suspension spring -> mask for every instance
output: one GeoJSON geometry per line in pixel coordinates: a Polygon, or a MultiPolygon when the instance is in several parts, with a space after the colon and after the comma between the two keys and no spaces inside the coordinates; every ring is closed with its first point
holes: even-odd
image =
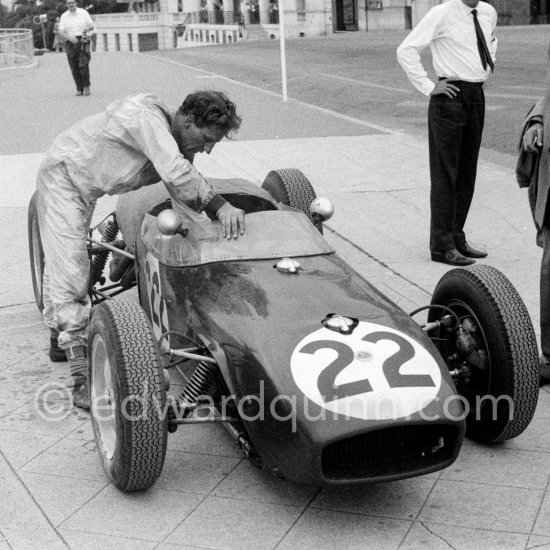
{"type": "MultiPolygon", "coordinates": [[[[103,248],[94,255],[91,268],[91,278],[90,285],[93,286],[94,284],[102,279],[102,274],[108,257],[110,252],[108,249],[103,248]]],[[[105,231],[100,242],[110,243],[116,240],[119,229],[118,224],[114,215],[113,218],[108,221],[105,231]]]]}
{"type": "Polygon", "coordinates": [[[206,395],[214,383],[217,375],[217,365],[203,361],[201,361],[197,366],[190,379],[181,394],[178,401],[181,403],[196,403],[198,398],[203,395],[206,395]]]}

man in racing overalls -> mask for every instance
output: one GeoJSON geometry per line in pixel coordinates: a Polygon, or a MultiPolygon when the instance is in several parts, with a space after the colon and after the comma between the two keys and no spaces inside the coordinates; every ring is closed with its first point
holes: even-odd
{"type": "Polygon", "coordinates": [[[86,239],[97,198],[105,194],[121,194],[162,180],[174,200],[197,210],[214,214],[221,221],[224,235],[228,240],[244,233],[244,212],[232,206],[216,193],[192,163],[195,153],[210,153],[216,143],[239,128],[241,121],[234,104],[222,92],[200,91],[188,95],[177,111],[173,112],[155,95],[137,94],[110,104],[104,112],[83,119],[55,139],[40,166],[37,177],[37,199],[38,217],[45,257],[43,288],[44,308],[42,317],[51,330],[50,357],[55,360],[68,360],[73,382],[73,399],[76,406],[89,409],[86,356],[87,333],[90,309],[88,290],[89,264],[86,239]]]}

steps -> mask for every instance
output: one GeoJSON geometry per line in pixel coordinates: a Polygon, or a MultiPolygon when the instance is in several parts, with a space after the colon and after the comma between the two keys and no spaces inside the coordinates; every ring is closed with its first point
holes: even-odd
{"type": "Polygon", "coordinates": [[[258,24],[250,24],[245,27],[245,40],[249,41],[270,40],[272,37],[268,31],[258,24]]]}

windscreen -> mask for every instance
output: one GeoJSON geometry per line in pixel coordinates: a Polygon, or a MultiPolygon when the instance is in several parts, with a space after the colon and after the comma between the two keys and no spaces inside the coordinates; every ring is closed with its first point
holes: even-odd
{"type": "Polygon", "coordinates": [[[188,234],[184,237],[178,234],[168,236],[158,232],[156,216],[145,214],[141,228],[141,237],[145,245],[159,260],[163,264],[171,266],[194,266],[223,261],[264,259],[329,254],[334,252],[310,221],[303,213],[297,211],[283,210],[264,211],[245,215],[246,232],[237,239],[229,240],[223,237],[221,224],[217,221],[212,221],[203,214],[198,214],[188,208],[177,208],[177,213],[181,215],[182,226],[188,229],[188,234]]]}

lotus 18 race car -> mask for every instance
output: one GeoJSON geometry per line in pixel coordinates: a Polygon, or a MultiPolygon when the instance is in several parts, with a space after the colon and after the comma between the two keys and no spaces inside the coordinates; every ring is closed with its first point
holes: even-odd
{"type": "MultiPolygon", "coordinates": [[[[161,183],[120,197],[115,212],[100,224],[101,240],[90,231],[90,294],[93,305],[88,344],[91,416],[98,452],[107,475],[121,491],[143,490],[153,485],[163,469],[168,434],[189,423],[218,422],[228,429],[246,457],[278,477],[323,486],[385,481],[426,474],[449,466],[457,457],[465,435],[478,442],[496,444],[524,432],[534,414],[538,396],[538,357],[536,340],[529,315],[516,290],[504,275],[487,264],[449,270],[438,282],[430,304],[408,315],[341,259],[322,236],[322,222],[333,213],[329,200],[317,198],[309,180],[297,169],[270,171],[261,187],[243,180],[213,180],[214,187],[232,204],[246,211],[246,233],[237,240],[223,239],[220,222],[171,202],[161,183]],[[185,377],[183,392],[170,393],[170,379],[185,377]],[[114,298],[137,284],[139,300],[114,298]],[[106,280],[106,263],[111,253],[110,282],[106,280]],[[422,324],[413,320],[422,311],[422,324]]],[[[42,306],[41,284],[44,262],[34,198],[29,207],[29,240],[32,276],[37,305],[42,306]]]]}

